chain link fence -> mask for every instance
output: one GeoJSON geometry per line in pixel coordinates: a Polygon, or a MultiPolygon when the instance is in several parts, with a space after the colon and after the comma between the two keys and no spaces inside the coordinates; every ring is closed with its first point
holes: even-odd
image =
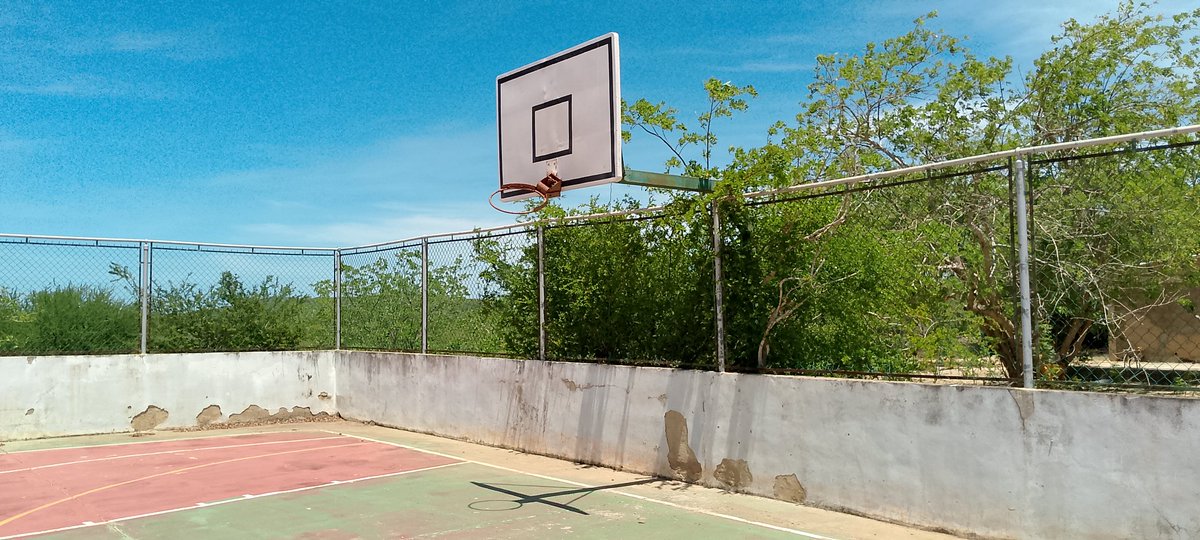
{"type": "Polygon", "coordinates": [[[344,250],[340,256],[340,345],[345,348],[370,350],[421,351],[422,335],[422,250],[420,241],[344,250]]]}
{"type": "Polygon", "coordinates": [[[993,155],[698,204],[584,216],[344,249],[281,248],[16,236],[0,236],[0,355],[320,349],[335,348],[471,354],[740,371],[1017,385],[1030,373],[1041,387],[1196,390],[1200,378],[1200,141],[1128,137],[1120,144],[1074,144],[993,155]],[[1028,224],[1029,335],[1022,335],[1019,238],[1020,222],[1028,224]]]}
{"type": "Polygon", "coordinates": [[[184,352],[329,349],[334,347],[334,305],[329,281],[334,267],[333,251],[278,248],[257,248],[151,243],[149,306],[148,352],[184,352]]]}
{"type": "Polygon", "coordinates": [[[106,240],[6,236],[0,239],[0,355],[31,355],[325,349],[333,347],[334,317],[331,291],[319,285],[332,274],[333,251],[106,240]]]}
{"type": "Polygon", "coordinates": [[[779,373],[933,379],[1008,384],[1012,371],[1021,372],[1014,318],[1016,298],[1011,179],[1006,165],[985,165],[891,178],[887,183],[834,187],[754,200],[725,208],[725,262],[732,365],[747,370],[779,373]]]}
{"type": "Polygon", "coordinates": [[[1092,147],[1088,152],[1039,156],[1030,160],[1030,226],[1032,308],[1034,313],[1033,350],[1041,385],[1065,387],[1102,385],[1184,389],[1200,388],[1200,321],[1195,306],[1200,297],[1200,149],[1195,142],[1181,141],[1135,146],[1092,147]]]}
{"type": "Polygon", "coordinates": [[[139,265],[141,248],[138,243],[115,241],[13,237],[0,237],[0,355],[34,355],[134,353],[139,351],[141,313],[136,270],[139,265]],[[121,269],[135,268],[132,280],[121,269]]]}

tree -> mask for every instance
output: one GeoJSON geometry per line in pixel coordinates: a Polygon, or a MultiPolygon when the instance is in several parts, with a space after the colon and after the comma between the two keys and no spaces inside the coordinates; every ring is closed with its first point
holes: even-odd
{"type": "MultiPolygon", "coordinates": [[[[725,176],[744,180],[743,189],[846,176],[1014,147],[1172,126],[1194,120],[1197,109],[1196,38],[1190,34],[1200,12],[1181,14],[1168,21],[1144,14],[1144,8],[1127,3],[1091,24],[1068,21],[1055,41],[1056,48],[1041,56],[1021,87],[1013,82],[1010,59],[974,58],[960,41],[925,27],[930,17],[919,19],[909,34],[867,46],[860,55],[819,57],[811,94],[794,124],[775,127],[781,142],[740,153],[737,166],[751,174],[725,176]]],[[[1187,284],[1195,283],[1197,240],[1194,152],[1174,151],[1103,160],[1063,161],[1038,167],[1032,185],[1036,303],[1047,357],[1064,364],[1078,355],[1090,324],[1101,321],[1109,330],[1119,326],[1121,316],[1174,300],[1187,284]]],[[[913,241],[927,247],[930,262],[954,280],[936,286],[953,294],[975,318],[1010,377],[1021,375],[1013,310],[1010,196],[1007,177],[990,171],[976,170],[939,183],[937,201],[916,189],[881,190],[859,208],[887,231],[911,230],[913,241]]]]}
{"type": "MultiPolygon", "coordinates": [[[[857,55],[819,55],[810,94],[793,123],[778,122],[761,148],[732,148],[733,163],[720,169],[711,165],[712,119],[746,108],[741,87],[709,81],[710,113],[699,118],[700,132],[690,133],[671,108],[641,100],[628,108],[625,122],[665,143],[672,152],[665,165],[722,181],[713,197],[723,210],[731,348],[742,363],[755,334],[760,368],[789,341],[822,342],[807,322],[827,317],[852,330],[821,344],[827,350],[851,345],[850,357],[834,363],[844,367],[871,365],[872,350],[906,351],[918,356],[961,353],[980,345],[994,353],[1011,378],[1022,374],[1015,312],[1015,258],[1012,185],[1004,165],[951,170],[941,179],[901,178],[902,187],[857,192],[817,191],[811,199],[747,208],[739,195],[751,191],[856,175],[1023,146],[1167,127],[1194,121],[1199,107],[1195,26],[1200,10],[1166,19],[1145,14],[1146,7],[1127,2],[1089,25],[1070,20],[1022,81],[1013,74],[1011,59],[974,57],[960,40],[926,26],[936,13],[917,19],[911,32],[879,43],[870,43],[857,55]],[[857,282],[853,265],[837,266],[836,259],[889,267],[893,280],[857,282]],[[856,343],[856,332],[880,330],[870,320],[887,325],[894,342],[856,343]],[[886,310],[873,299],[903,300],[904,309],[886,310]],[[850,310],[836,308],[838,300],[864,292],[850,310]],[[699,159],[685,159],[685,148],[702,144],[699,159]],[[957,302],[964,315],[947,312],[946,298],[957,302]],[[853,322],[866,309],[867,320],[853,322]],[[804,305],[823,306],[809,313],[804,305]]],[[[1070,363],[1097,334],[1119,331],[1128,317],[1175,300],[1198,281],[1196,255],[1200,253],[1194,152],[1185,149],[1076,160],[1076,152],[1049,156],[1031,172],[1035,307],[1039,331],[1038,365],[1070,363]]]]}

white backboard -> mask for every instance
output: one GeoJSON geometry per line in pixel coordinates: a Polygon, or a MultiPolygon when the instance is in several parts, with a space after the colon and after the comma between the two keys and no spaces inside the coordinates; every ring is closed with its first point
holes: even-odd
{"type": "MultiPolygon", "coordinates": [[[[499,180],[501,185],[512,183],[536,184],[546,176],[549,163],[554,165],[564,191],[618,181],[622,173],[619,58],[618,35],[609,33],[544,59],[500,75],[497,79],[497,121],[499,154],[499,180]]],[[[503,201],[519,200],[533,195],[529,191],[507,190],[500,195],[503,201]]]]}

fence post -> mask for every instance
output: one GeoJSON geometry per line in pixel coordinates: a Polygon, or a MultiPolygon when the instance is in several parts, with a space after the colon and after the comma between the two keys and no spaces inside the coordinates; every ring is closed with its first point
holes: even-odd
{"type": "Polygon", "coordinates": [[[334,345],[335,350],[341,350],[341,332],[342,320],[341,316],[342,300],[342,253],[340,249],[334,251],[334,273],[333,282],[335,341],[334,345]]]}
{"type": "Polygon", "coordinates": [[[719,372],[724,372],[726,368],[726,340],[724,324],[723,303],[723,281],[721,249],[722,245],[721,224],[717,202],[713,201],[710,205],[712,216],[712,238],[714,258],[714,311],[716,331],[717,367],[719,372]]]}
{"type": "Polygon", "coordinates": [[[421,353],[425,355],[428,351],[428,245],[428,238],[422,238],[421,249],[421,327],[420,331],[421,339],[421,353]]]}
{"type": "Polygon", "coordinates": [[[139,350],[141,354],[147,354],[148,350],[149,315],[151,280],[151,244],[147,242],[140,242],[139,294],[140,300],[140,346],[139,350]]]}
{"type": "Polygon", "coordinates": [[[544,229],[542,225],[538,225],[536,232],[537,252],[537,279],[539,342],[539,360],[546,361],[546,338],[545,315],[546,309],[544,259],[544,229]]]}
{"type": "Polygon", "coordinates": [[[1029,248],[1028,221],[1026,202],[1026,186],[1025,177],[1027,166],[1024,156],[1018,156],[1014,164],[1015,189],[1016,193],[1016,211],[1018,243],[1019,277],[1021,324],[1021,344],[1023,383],[1024,388],[1034,388],[1030,281],[1029,270],[1029,248]]]}

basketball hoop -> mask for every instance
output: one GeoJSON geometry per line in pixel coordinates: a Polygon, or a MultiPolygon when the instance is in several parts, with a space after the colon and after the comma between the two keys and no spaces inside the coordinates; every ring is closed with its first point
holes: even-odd
{"type": "Polygon", "coordinates": [[[563,181],[553,172],[548,172],[546,177],[536,184],[518,183],[510,183],[501,185],[499,189],[493,192],[489,197],[489,203],[495,210],[512,215],[524,215],[536,212],[547,206],[551,198],[561,196],[563,181]],[[519,211],[506,210],[496,205],[493,197],[507,190],[521,190],[531,192],[543,200],[531,209],[519,211]]]}

